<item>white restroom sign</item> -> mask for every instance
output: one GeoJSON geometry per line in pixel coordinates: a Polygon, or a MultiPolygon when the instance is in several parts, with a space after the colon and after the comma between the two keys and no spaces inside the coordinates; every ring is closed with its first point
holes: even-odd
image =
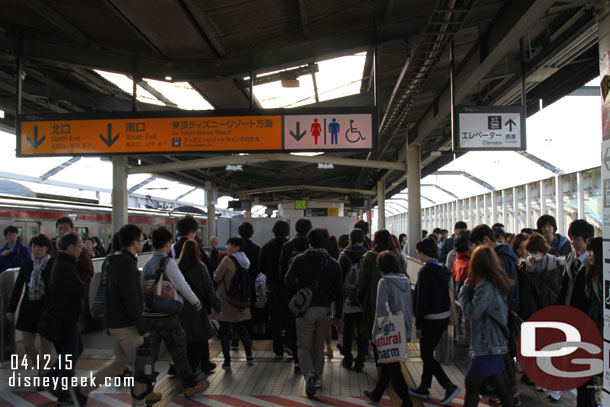
{"type": "Polygon", "coordinates": [[[525,117],[521,106],[508,106],[504,107],[492,106],[460,107],[455,109],[454,134],[454,151],[488,150],[526,150],[525,127],[525,117]]]}

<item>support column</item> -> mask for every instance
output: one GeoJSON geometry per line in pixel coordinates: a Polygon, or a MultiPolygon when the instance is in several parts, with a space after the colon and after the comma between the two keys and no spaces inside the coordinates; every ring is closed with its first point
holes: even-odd
{"type": "MultiPolygon", "coordinates": [[[[512,202],[513,212],[513,233],[518,233],[519,229],[519,215],[517,193],[518,192],[517,187],[513,187],[512,190],[512,198],[513,204],[512,202]]],[[[509,226],[505,225],[505,229],[509,228],[507,227],[509,226]]]]}
{"type": "Polygon", "coordinates": [[[205,199],[207,207],[207,242],[204,242],[204,246],[207,246],[213,236],[217,236],[216,227],[216,217],[215,208],[217,197],[217,190],[211,182],[206,182],[204,186],[205,199]]]}
{"type": "Polygon", "coordinates": [[[385,184],[383,180],[379,180],[377,183],[377,191],[378,213],[378,230],[386,229],[385,208],[385,184]]]}
{"type": "MultiPolygon", "coordinates": [[[[610,77],[610,62],[609,58],[610,48],[610,5],[606,2],[597,2],[598,10],[597,16],[598,32],[598,41],[600,68],[599,70],[602,84],[607,82],[610,77]]],[[[606,159],[608,156],[610,148],[610,126],[607,119],[602,121],[602,136],[601,155],[602,159],[601,170],[602,186],[604,181],[610,178],[610,172],[606,159]]],[[[602,219],[604,219],[602,227],[604,253],[608,254],[606,240],[610,238],[605,219],[610,218],[610,209],[606,205],[602,205],[602,219]]],[[[606,406],[610,404],[610,388],[606,380],[604,380],[602,393],[603,399],[602,405],[606,406]]],[[[602,117],[606,117],[610,109],[610,97],[607,94],[602,101],[602,117]]],[[[604,279],[606,286],[610,273],[610,265],[606,259],[607,255],[604,255],[603,268],[604,279]]],[[[604,351],[604,376],[610,375],[608,353],[604,351]]],[[[604,321],[607,321],[610,316],[610,311],[604,307],[604,321]]],[[[604,340],[609,341],[608,330],[604,328],[604,340]]],[[[605,197],[602,197],[602,201],[605,201],[605,197]]],[[[579,213],[580,211],[580,201],[579,203],[579,213]]],[[[607,322],[603,323],[607,326],[607,322]]],[[[561,233],[566,233],[560,230],[561,233]]]]}
{"type": "MultiPolygon", "coordinates": [[[[525,184],[525,198],[526,202],[525,211],[525,227],[531,228],[533,224],[532,225],[531,216],[531,196],[530,191],[529,184],[525,184]]],[[[520,231],[515,231],[516,234],[520,231]]]]}
{"type": "Polygon", "coordinates": [[[491,218],[487,224],[490,226],[496,223],[496,219],[498,219],[498,203],[496,195],[497,195],[495,191],[491,191],[491,218]]]}
{"type": "Polygon", "coordinates": [[[408,202],[408,209],[409,219],[408,223],[409,229],[408,237],[409,247],[409,252],[411,256],[415,256],[416,252],[416,244],[421,236],[421,157],[420,146],[415,144],[411,144],[407,146],[407,186],[409,199],[408,202]]]}
{"type": "Polygon", "coordinates": [[[539,185],[540,189],[540,216],[546,214],[546,185],[545,180],[541,180],[539,185]]]}
{"type": "MultiPolygon", "coordinates": [[[[505,189],[503,190],[502,191],[502,224],[506,227],[508,217],[507,216],[507,211],[508,207],[507,202],[507,193],[505,189]]],[[[491,226],[494,224],[490,225],[491,226]]]]}
{"type": "Polygon", "coordinates": [[[113,172],[113,185],[111,202],[112,200],[112,232],[113,234],[119,231],[122,226],[128,223],[128,207],[127,172],[127,156],[112,156],[113,172]]]}
{"type": "Polygon", "coordinates": [[[558,233],[562,234],[566,234],[564,223],[564,196],[563,198],[564,193],[563,180],[561,175],[557,175],[555,178],[556,196],[556,218],[558,229],[558,233]]]}
{"type": "Polygon", "coordinates": [[[584,190],[584,176],[582,171],[577,172],[577,191],[578,213],[578,219],[585,219],[584,198],[585,193],[584,190]]]}

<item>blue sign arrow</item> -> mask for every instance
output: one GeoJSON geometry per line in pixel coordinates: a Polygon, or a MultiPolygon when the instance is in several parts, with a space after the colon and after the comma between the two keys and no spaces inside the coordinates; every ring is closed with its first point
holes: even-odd
{"type": "Polygon", "coordinates": [[[38,136],[38,127],[36,124],[34,127],[34,137],[33,141],[29,136],[26,136],[27,141],[32,145],[35,149],[43,143],[46,137],[47,136],[43,136],[39,141],[38,136]]]}
{"type": "Polygon", "coordinates": [[[107,126],[107,133],[108,131],[107,137],[104,137],[101,133],[100,135],[100,139],[109,147],[111,147],[119,138],[119,133],[116,134],[116,137],[112,138],[112,125],[110,122],[107,126]]]}

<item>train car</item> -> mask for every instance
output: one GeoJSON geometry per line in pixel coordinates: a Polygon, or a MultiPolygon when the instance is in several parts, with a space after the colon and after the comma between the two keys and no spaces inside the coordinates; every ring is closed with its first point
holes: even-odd
{"type": "MultiPolygon", "coordinates": [[[[0,195],[0,231],[10,224],[18,228],[21,240],[27,244],[32,237],[40,233],[44,233],[51,237],[56,236],[55,221],[62,216],[69,216],[75,224],[75,230],[83,237],[89,237],[98,236],[107,247],[112,230],[112,206],[52,199],[35,198],[9,195],[0,195]]],[[[128,222],[138,225],[148,235],[154,227],[160,225],[167,226],[175,235],[175,226],[178,220],[189,213],[172,211],[141,208],[128,208],[128,222]]],[[[197,235],[205,242],[207,241],[207,219],[205,215],[197,214],[191,214],[197,219],[200,225],[197,235]]],[[[7,242],[3,233],[0,237],[0,248],[7,242]]]]}

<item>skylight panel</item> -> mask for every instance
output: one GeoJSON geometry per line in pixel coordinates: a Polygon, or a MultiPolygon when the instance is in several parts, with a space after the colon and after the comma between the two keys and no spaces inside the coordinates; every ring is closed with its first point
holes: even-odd
{"type": "Polygon", "coordinates": [[[177,105],[180,109],[189,110],[213,110],[214,108],[201,94],[191,87],[188,82],[166,82],[149,79],[145,79],[146,82],[164,95],[168,99],[177,105]]]}

